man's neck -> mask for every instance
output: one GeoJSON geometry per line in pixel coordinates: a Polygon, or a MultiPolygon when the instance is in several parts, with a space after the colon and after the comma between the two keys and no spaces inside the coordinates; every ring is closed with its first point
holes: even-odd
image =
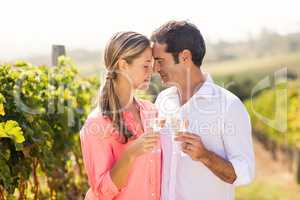
{"type": "Polygon", "coordinates": [[[182,105],[184,104],[196,93],[206,80],[206,78],[201,69],[197,68],[192,70],[191,70],[186,74],[186,78],[180,83],[178,85],[178,89],[180,100],[180,104],[182,105]]]}

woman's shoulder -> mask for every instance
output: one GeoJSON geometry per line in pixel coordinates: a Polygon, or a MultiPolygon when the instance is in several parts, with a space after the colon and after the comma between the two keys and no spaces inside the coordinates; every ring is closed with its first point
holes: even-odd
{"type": "Polygon", "coordinates": [[[95,137],[104,139],[106,138],[110,138],[110,137],[115,135],[115,131],[116,132],[112,122],[111,121],[107,116],[104,116],[98,108],[95,108],[88,116],[82,127],[80,131],[80,136],[86,138],[86,137],[93,138],[95,137]]]}
{"type": "Polygon", "coordinates": [[[104,125],[111,124],[111,123],[110,119],[106,116],[102,114],[101,110],[97,107],[98,108],[93,109],[89,114],[85,122],[85,125],[88,125],[96,123],[102,125],[104,125]]]}

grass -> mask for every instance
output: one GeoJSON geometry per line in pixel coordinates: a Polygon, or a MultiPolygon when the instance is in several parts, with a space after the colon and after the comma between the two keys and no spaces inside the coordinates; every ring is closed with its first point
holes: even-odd
{"type": "Polygon", "coordinates": [[[239,200],[294,200],[299,199],[299,193],[294,190],[290,190],[287,188],[279,184],[266,182],[261,182],[255,181],[257,182],[253,182],[250,186],[239,187],[236,192],[236,199],[239,200]]]}

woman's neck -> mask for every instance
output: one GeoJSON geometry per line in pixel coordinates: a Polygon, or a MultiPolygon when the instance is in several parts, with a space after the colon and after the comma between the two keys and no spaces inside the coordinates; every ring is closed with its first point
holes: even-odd
{"type": "Polygon", "coordinates": [[[124,110],[128,110],[132,107],[133,103],[133,89],[129,82],[124,80],[123,80],[119,80],[115,83],[117,84],[116,88],[116,92],[118,96],[121,108],[124,110]]]}

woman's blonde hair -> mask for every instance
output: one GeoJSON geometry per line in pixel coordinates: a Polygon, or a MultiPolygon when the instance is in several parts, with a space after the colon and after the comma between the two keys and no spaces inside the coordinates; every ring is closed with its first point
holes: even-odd
{"type": "Polygon", "coordinates": [[[116,80],[119,74],[118,71],[118,60],[123,59],[129,64],[131,64],[133,60],[139,56],[146,48],[150,47],[150,41],[145,36],[135,32],[118,32],[110,39],[106,46],[104,55],[105,65],[106,69],[108,70],[105,82],[101,91],[99,100],[98,105],[103,115],[109,117],[112,122],[119,132],[122,140],[126,143],[133,134],[128,130],[123,121],[119,99],[116,93],[116,80]]]}

